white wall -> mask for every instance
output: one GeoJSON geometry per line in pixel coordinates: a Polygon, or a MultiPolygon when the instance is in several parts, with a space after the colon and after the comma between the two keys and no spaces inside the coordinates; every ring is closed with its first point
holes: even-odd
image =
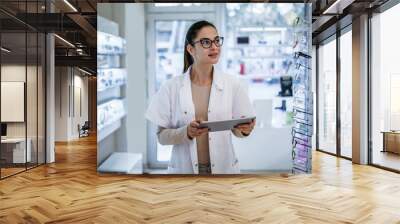
{"type": "Polygon", "coordinates": [[[56,75],[55,80],[55,129],[55,141],[68,141],[79,138],[78,128],[78,124],[83,125],[84,122],[88,120],[88,78],[81,75],[83,74],[79,70],[68,67],[56,67],[55,71],[56,75]],[[82,114],[80,114],[77,105],[82,105],[82,114]],[[81,103],[78,102],[79,98],[77,98],[79,88],[81,96],[80,99],[81,103]]]}
{"type": "MultiPolygon", "coordinates": [[[[27,69],[28,74],[35,73],[36,75],[36,67],[30,66],[25,67],[25,65],[2,65],[1,68],[1,81],[10,81],[27,82],[25,81],[26,69],[27,69]]],[[[7,123],[7,136],[10,137],[25,137],[25,126],[26,126],[25,122],[10,122],[12,123],[7,123]]],[[[29,97],[36,97],[36,88],[34,93],[27,93],[28,98],[29,97]]],[[[28,114],[28,120],[29,122],[34,119],[30,116],[33,114],[28,114]]],[[[0,108],[3,110],[7,110],[7,108],[0,108]]],[[[29,103],[33,100],[28,100],[29,103]]],[[[34,118],[36,119],[36,113],[34,118]]],[[[31,125],[27,126],[31,128],[31,125]]]]}
{"type": "MultiPolygon", "coordinates": [[[[44,163],[44,133],[45,135],[44,127],[45,123],[43,109],[44,111],[44,96],[43,81],[44,75],[41,67],[33,66],[29,65],[27,66],[19,64],[3,64],[1,67],[1,81],[22,82],[26,83],[26,107],[21,108],[23,114],[26,110],[26,122],[7,122],[7,137],[11,138],[16,137],[18,138],[27,136],[31,141],[31,149],[33,161],[36,162],[36,158],[39,158],[40,163],[44,163]],[[37,157],[37,151],[40,155],[37,157]]],[[[0,109],[9,113],[13,113],[9,107],[0,109]]],[[[25,94],[23,90],[21,94],[25,94]]],[[[3,98],[8,96],[2,96],[3,98]]]]}

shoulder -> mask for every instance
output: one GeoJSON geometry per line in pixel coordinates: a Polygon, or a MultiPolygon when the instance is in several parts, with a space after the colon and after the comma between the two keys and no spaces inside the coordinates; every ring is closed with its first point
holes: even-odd
{"type": "Polygon", "coordinates": [[[170,79],[167,80],[162,84],[160,89],[171,91],[175,89],[179,88],[180,85],[182,85],[184,78],[183,74],[182,73],[181,75],[175,76],[170,79]]]}
{"type": "Polygon", "coordinates": [[[236,76],[225,72],[223,71],[218,71],[217,75],[219,76],[218,78],[222,80],[225,84],[234,88],[238,88],[240,86],[244,84],[244,80],[243,80],[236,76]]]}

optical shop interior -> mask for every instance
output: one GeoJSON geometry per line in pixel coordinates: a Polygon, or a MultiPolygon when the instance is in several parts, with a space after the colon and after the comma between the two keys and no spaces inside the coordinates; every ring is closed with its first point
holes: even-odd
{"type": "MultiPolygon", "coordinates": [[[[162,3],[98,3],[98,13],[98,56],[98,140],[97,166],[99,172],[113,172],[133,174],[143,174],[196,173],[202,156],[214,174],[297,172],[311,173],[311,151],[314,135],[313,102],[311,64],[311,4],[295,3],[162,3]],[[196,47],[203,51],[219,49],[219,60],[213,63],[213,77],[210,95],[208,99],[209,122],[241,117],[225,117],[230,113],[240,113],[231,108],[240,108],[245,115],[256,117],[251,133],[247,136],[237,136],[233,128],[207,133],[208,137],[206,154],[199,151],[199,137],[196,143],[181,142],[188,140],[187,129],[182,130],[191,120],[161,127],[173,132],[161,134],[160,124],[148,117],[164,117],[159,122],[173,124],[167,119],[187,119],[178,117],[185,103],[182,97],[193,94],[193,85],[184,93],[179,84],[180,77],[184,77],[184,56],[188,42],[187,38],[193,24],[200,21],[206,21],[213,32],[208,40],[212,46],[200,41],[196,47]],[[225,83],[222,92],[226,98],[214,97],[214,84],[225,83]],[[213,110],[222,110],[220,117],[212,117],[213,110]],[[179,105],[170,102],[179,97],[179,105]],[[239,93],[229,93],[231,88],[239,93]],[[232,104],[224,104],[227,99],[232,104]]],[[[189,67],[186,77],[191,76],[189,67]]]]}

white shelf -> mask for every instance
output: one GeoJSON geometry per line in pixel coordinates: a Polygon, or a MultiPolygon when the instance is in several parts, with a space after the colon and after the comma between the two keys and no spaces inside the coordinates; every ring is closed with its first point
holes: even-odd
{"type": "Polygon", "coordinates": [[[97,34],[97,53],[100,54],[117,55],[121,54],[125,54],[125,49],[126,43],[125,39],[121,38],[121,37],[106,33],[105,33],[98,31],[97,34]]]}
{"type": "Polygon", "coordinates": [[[126,83],[127,76],[126,69],[122,68],[118,68],[102,69],[98,68],[100,69],[97,69],[98,73],[97,84],[97,91],[100,92],[105,91],[105,90],[120,86],[127,84],[126,83]]]}
{"type": "Polygon", "coordinates": [[[100,142],[107,137],[113,133],[121,127],[121,120],[118,120],[114,122],[113,123],[106,126],[97,132],[97,142],[100,142]]]}
{"type": "Polygon", "coordinates": [[[126,116],[126,113],[123,99],[114,99],[98,106],[97,108],[98,112],[98,118],[97,122],[98,132],[98,137],[97,141],[99,142],[117,130],[121,125],[121,119],[126,116]]]}
{"type": "Polygon", "coordinates": [[[135,153],[121,152],[113,152],[98,168],[99,173],[100,172],[113,172],[129,174],[142,174],[143,172],[143,167],[142,154],[135,153]]]}

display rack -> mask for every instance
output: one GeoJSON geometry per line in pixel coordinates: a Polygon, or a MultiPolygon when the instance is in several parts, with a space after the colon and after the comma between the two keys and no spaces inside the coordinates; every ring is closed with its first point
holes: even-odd
{"type": "Polygon", "coordinates": [[[122,87],[126,85],[127,77],[127,73],[125,68],[121,66],[121,58],[126,54],[126,42],[122,37],[107,33],[98,31],[97,36],[98,70],[97,72],[98,76],[97,81],[98,103],[97,107],[98,115],[97,121],[98,133],[97,139],[98,143],[115,132],[121,127],[122,120],[126,115],[125,105],[122,87]]]}
{"type": "Polygon", "coordinates": [[[118,87],[126,84],[126,77],[127,79],[126,69],[116,68],[107,68],[105,69],[98,69],[98,80],[97,91],[100,92],[104,91],[108,89],[118,87]]]}
{"type": "Polygon", "coordinates": [[[292,69],[289,69],[294,80],[293,83],[294,90],[293,115],[294,124],[292,130],[292,145],[293,173],[310,173],[312,168],[311,164],[312,158],[313,113],[313,96],[311,83],[311,58],[310,53],[311,49],[309,28],[310,24],[310,10],[308,5],[305,5],[304,14],[305,15],[296,17],[293,24],[293,58],[292,69]]]}

